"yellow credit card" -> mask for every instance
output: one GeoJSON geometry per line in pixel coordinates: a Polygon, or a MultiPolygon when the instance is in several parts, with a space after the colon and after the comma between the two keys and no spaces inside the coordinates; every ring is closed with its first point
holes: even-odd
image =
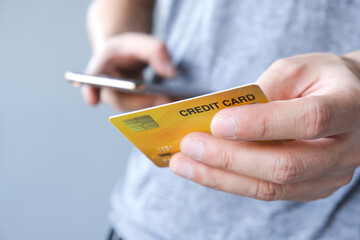
{"type": "Polygon", "coordinates": [[[210,133],[210,124],[213,117],[217,112],[224,108],[256,103],[265,103],[269,101],[258,85],[252,84],[200,96],[176,102],[110,117],[110,122],[121,132],[141,151],[152,161],[159,167],[165,167],[169,165],[169,161],[172,155],[180,151],[180,142],[183,137],[192,132],[206,132],[210,133]]]}

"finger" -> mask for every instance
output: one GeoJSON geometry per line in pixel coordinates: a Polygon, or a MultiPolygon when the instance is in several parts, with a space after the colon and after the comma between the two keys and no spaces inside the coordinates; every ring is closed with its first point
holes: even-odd
{"type": "Polygon", "coordinates": [[[278,60],[267,69],[257,81],[259,85],[271,101],[276,101],[261,106],[245,106],[238,110],[225,110],[217,114],[222,117],[213,122],[213,134],[219,137],[234,138],[245,140],[292,139],[313,139],[345,132],[360,126],[359,102],[357,98],[359,91],[354,90],[358,84],[347,85],[342,79],[348,79],[352,83],[359,81],[344,63],[343,58],[335,54],[323,53],[316,54],[306,54],[278,60]],[[221,124],[218,120],[224,120],[221,124]],[[278,100],[290,100],[288,101],[277,101],[278,100]],[[226,121],[230,126],[225,125],[226,121]],[[352,116],[351,118],[345,116],[352,116]]]}
{"type": "Polygon", "coordinates": [[[277,143],[241,142],[218,139],[209,134],[197,132],[187,135],[181,142],[180,147],[181,153],[187,157],[206,164],[210,166],[245,176],[267,181],[283,184],[304,181],[320,177],[327,174],[327,172],[338,166],[339,158],[337,153],[342,146],[334,139],[324,139],[313,141],[297,141],[277,143]]]}
{"type": "Polygon", "coordinates": [[[287,184],[279,184],[260,180],[228,172],[221,169],[215,168],[188,158],[179,153],[172,157],[170,164],[170,169],[176,174],[205,186],[218,190],[266,201],[282,200],[303,201],[308,201],[327,197],[339,188],[349,183],[352,178],[352,173],[339,176],[329,176],[309,181],[299,183],[287,184]]]}
{"type": "MultiPolygon", "coordinates": [[[[266,94],[271,101],[292,99],[304,96],[308,93],[311,88],[326,90],[337,87],[339,82],[333,79],[330,81],[326,81],[327,85],[315,86],[319,79],[323,79],[324,77],[333,78],[339,66],[342,62],[341,57],[337,55],[329,53],[313,53],[311,54],[307,54],[297,55],[292,57],[280,59],[274,62],[260,77],[256,82],[266,94]],[[333,69],[337,69],[333,72],[331,70],[333,69]]],[[[341,83],[341,78],[339,78],[339,79],[341,83]]]]}
{"type": "MultiPolygon", "coordinates": [[[[258,180],[228,172],[223,170],[214,168],[198,162],[187,158],[179,153],[174,155],[171,159],[169,167],[176,174],[180,176],[196,182],[200,184],[214,189],[249,197],[258,198],[264,198],[266,197],[257,196],[256,185],[260,182],[258,180]]],[[[276,195],[281,191],[276,190],[276,195]]],[[[271,196],[270,198],[275,198],[275,196],[271,196]]],[[[272,186],[277,187],[277,184],[272,186]]]]}
{"type": "Polygon", "coordinates": [[[81,85],[81,90],[83,98],[85,101],[87,103],[91,105],[96,105],[99,101],[100,100],[99,95],[99,89],[97,89],[88,85],[83,85],[82,87],[81,85]]]}
{"type": "Polygon", "coordinates": [[[247,140],[272,140],[295,139],[315,139],[333,135],[349,131],[359,125],[358,121],[360,121],[358,115],[353,107],[354,104],[349,104],[352,100],[344,96],[318,96],[306,97],[284,101],[276,101],[263,104],[257,104],[228,108],[222,110],[215,115],[211,123],[211,131],[214,136],[230,139],[247,140]]]}
{"type": "Polygon", "coordinates": [[[161,96],[155,96],[135,94],[120,93],[110,88],[102,88],[100,95],[100,100],[114,107],[115,109],[120,110],[127,111],[141,109],[154,106],[163,104],[171,102],[171,100],[165,97],[161,96]]]}
{"type": "Polygon", "coordinates": [[[132,65],[137,62],[147,63],[154,68],[154,69],[160,76],[167,77],[173,77],[176,71],[173,65],[165,43],[153,37],[143,34],[132,33],[128,34],[119,35],[119,37],[112,39],[105,51],[94,55],[89,64],[87,71],[93,74],[97,75],[104,69],[106,64],[109,59],[113,59],[120,58],[123,64],[132,65]]]}

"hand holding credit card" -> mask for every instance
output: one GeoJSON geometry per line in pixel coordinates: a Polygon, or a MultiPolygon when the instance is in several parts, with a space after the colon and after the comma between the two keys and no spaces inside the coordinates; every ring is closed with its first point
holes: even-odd
{"type": "Polygon", "coordinates": [[[172,155],[180,151],[180,145],[181,139],[189,133],[197,131],[210,133],[210,124],[213,117],[217,112],[224,108],[237,106],[256,103],[265,103],[269,101],[258,85],[250,84],[193,98],[167,104],[137,111],[110,117],[110,122],[121,132],[141,151],[155,164],[160,167],[168,167],[170,159],[172,155]]]}

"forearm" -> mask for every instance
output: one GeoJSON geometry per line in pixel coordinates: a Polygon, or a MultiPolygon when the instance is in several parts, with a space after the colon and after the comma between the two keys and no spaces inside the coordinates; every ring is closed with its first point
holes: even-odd
{"type": "Polygon", "coordinates": [[[152,26],[152,14],[155,0],[96,0],[89,6],[87,21],[88,29],[90,40],[94,49],[100,48],[109,37],[125,32],[131,31],[132,32],[143,32],[150,33],[152,26]]]}

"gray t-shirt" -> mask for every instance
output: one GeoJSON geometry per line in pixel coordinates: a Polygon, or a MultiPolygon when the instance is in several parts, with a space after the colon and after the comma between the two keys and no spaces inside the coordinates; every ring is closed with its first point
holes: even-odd
{"type": "MultiPolygon", "coordinates": [[[[164,0],[158,2],[157,34],[166,41],[179,71],[178,78],[168,81],[170,85],[182,84],[192,88],[215,91],[253,82],[277,59],[303,53],[314,52],[331,52],[341,54],[360,49],[360,1],[351,0],[185,0],[164,0]]],[[[356,172],[351,183],[337,191],[328,198],[304,203],[284,201],[265,202],[210,189],[176,176],[167,168],[158,168],[138,151],[134,149],[125,177],[120,180],[112,195],[112,211],[110,215],[111,224],[121,236],[128,240],[167,239],[207,239],[360,239],[360,171],[356,172]]]]}

